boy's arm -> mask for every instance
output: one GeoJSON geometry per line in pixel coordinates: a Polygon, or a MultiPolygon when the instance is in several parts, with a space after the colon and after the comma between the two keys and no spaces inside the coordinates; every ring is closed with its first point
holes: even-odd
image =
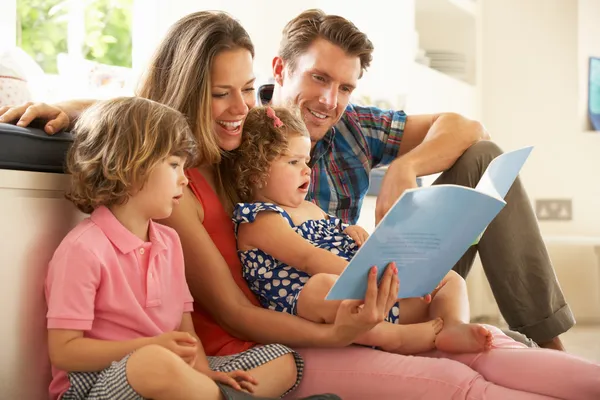
{"type": "Polygon", "coordinates": [[[195,351],[194,346],[198,339],[184,332],[170,332],[159,336],[120,341],[113,341],[84,338],[83,331],[62,329],[48,329],[48,336],[49,354],[52,365],[59,369],[70,372],[77,371],[100,371],[110,366],[112,362],[119,360],[138,349],[151,344],[159,345],[171,351],[182,358],[193,356],[195,351]]]}
{"type": "Polygon", "coordinates": [[[179,331],[188,333],[197,339],[196,346],[196,357],[195,364],[192,366],[197,370],[204,373],[210,371],[209,363],[204,350],[201,342],[195,331],[195,330],[190,312],[184,312],[181,323],[179,329],[179,331]]]}
{"type": "Polygon", "coordinates": [[[329,251],[316,247],[295,232],[281,215],[271,212],[263,212],[258,215],[253,223],[240,224],[238,234],[238,243],[239,247],[245,246],[259,249],[279,260],[311,275],[319,273],[326,273],[340,275],[347,265],[347,261],[329,251]]]}
{"type": "Polygon", "coordinates": [[[146,345],[153,343],[153,338],[142,338],[126,341],[108,341],[85,338],[83,336],[83,331],[60,329],[49,329],[48,334],[49,356],[53,366],[64,371],[99,371],[110,366],[113,361],[118,361],[130,353],[146,345]]]}

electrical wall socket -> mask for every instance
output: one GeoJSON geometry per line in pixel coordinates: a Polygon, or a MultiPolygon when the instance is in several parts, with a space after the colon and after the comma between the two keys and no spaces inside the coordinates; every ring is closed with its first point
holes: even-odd
{"type": "Polygon", "coordinates": [[[568,221],[572,220],[572,199],[537,199],[535,203],[535,210],[538,220],[543,221],[568,221]]]}

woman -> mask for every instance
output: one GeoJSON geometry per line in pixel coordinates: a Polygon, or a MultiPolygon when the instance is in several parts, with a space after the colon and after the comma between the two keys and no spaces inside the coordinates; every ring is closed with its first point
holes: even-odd
{"type": "MultiPolygon", "coordinates": [[[[230,217],[231,207],[222,171],[218,170],[219,156],[214,151],[217,147],[228,152],[239,145],[241,128],[249,108],[255,105],[252,67],[253,49],[247,34],[239,24],[224,14],[201,12],[185,17],[175,24],[159,48],[139,94],[175,107],[188,117],[192,129],[200,139],[205,156],[214,154],[213,163],[188,171],[190,186],[180,205],[165,223],[178,230],[184,249],[188,283],[199,309],[193,321],[209,355],[224,355],[241,352],[260,343],[280,342],[297,349],[305,361],[303,382],[292,397],[321,392],[333,392],[346,399],[378,399],[401,398],[438,399],[505,399],[592,398],[600,394],[599,368],[560,352],[545,351],[546,363],[531,364],[527,354],[535,349],[525,349],[494,329],[496,348],[486,353],[453,355],[436,352],[424,357],[408,357],[361,347],[347,347],[368,324],[353,320],[347,306],[341,308],[334,325],[319,325],[294,316],[262,309],[243,281],[230,217]],[[552,368],[558,363],[585,367],[571,373],[566,384],[559,368],[552,368]],[[507,370],[507,359],[514,363],[514,353],[523,359],[523,371],[507,370]]],[[[0,110],[7,122],[20,118],[19,125],[27,125],[35,116],[47,120],[46,131],[50,133],[66,128],[84,106],[85,102],[69,102],[56,107],[40,104],[0,110]]]]}

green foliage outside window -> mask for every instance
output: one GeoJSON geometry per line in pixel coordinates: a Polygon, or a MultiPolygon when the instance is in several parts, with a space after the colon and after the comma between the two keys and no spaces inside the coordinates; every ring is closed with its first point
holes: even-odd
{"type": "Polygon", "coordinates": [[[27,52],[42,68],[47,73],[57,73],[56,58],[58,54],[67,52],[68,12],[73,1],[83,2],[85,9],[85,34],[84,43],[81,53],[86,59],[106,64],[127,67],[131,67],[132,49],[131,31],[132,11],[132,0],[17,0],[17,45],[27,52]]]}

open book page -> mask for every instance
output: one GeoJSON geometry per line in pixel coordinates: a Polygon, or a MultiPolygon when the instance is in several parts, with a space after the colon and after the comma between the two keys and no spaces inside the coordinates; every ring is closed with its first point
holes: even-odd
{"type": "Polygon", "coordinates": [[[420,297],[431,292],[506,204],[504,198],[533,148],[527,148],[506,153],[493,160],[484,174],[476,189],[468,188],[457,185],[438,185],[408,190],[400,197],[345,269],[326,297],[330,300],[364,299],[368,273],[371,266],[377,266],[380,279],[387,264],[394,261],[399,269],[400,286],[398,298],[420,297]]]}
{"type": "MultiPolygon", "coordinates": [[[[491,161],[476,187],[476,190],[498,198],[503,199],[516,179],[522,167],[533,149],[533,146],[527,147],[505,153],[496,158],[491,161]]],[[[483,233],[483,231],[472,244],[477,244],[483,233]]]]}
{"type": "Polygon", "coordinates": [[[504,198],[517,177],[522,167],[534,148],[531,146],[505,153],[491,161],[476,187],[476,190],[498,198],[504,198]]]}
{"type": "Polygon", "coordinates": [[[350,299],[363,299],[366,291],[367,276],[369,268],[374,265],[378,267],[380,277],[389,262],[395,261],[399,271],[400,287],[398,298],[419,297],[431,292],[468,248],[474,239],[505,205],[504,201],[484,194],[469,188],[452,185],[437,185],[429,187],[409,190],[405,192],[380,223],[343,272],[326,298],[331,300],[350,299]]]}

